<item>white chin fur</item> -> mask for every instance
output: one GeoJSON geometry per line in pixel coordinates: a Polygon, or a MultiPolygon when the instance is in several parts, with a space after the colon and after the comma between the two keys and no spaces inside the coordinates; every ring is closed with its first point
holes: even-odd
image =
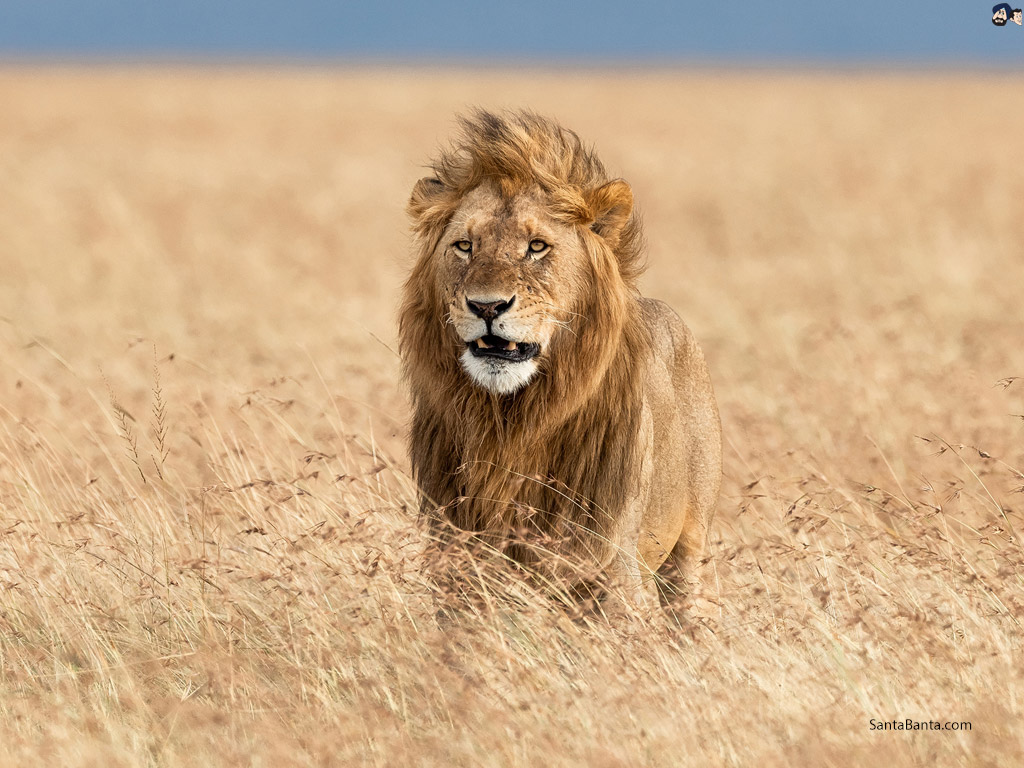
{"type": "Polygon", "coordinates": [[[536,372],[537,365],[534,359],[521,362],[510,362],[494,358],[476,357],[467,349],[461,356],[462,365],[472,380],[489,391],[499,395],[512,394],[527,384],[536,372]]]}

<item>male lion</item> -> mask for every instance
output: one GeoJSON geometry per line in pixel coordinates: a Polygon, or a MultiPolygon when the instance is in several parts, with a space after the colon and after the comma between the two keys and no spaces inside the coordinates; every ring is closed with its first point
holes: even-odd
{"type": "Polygon", "coordinates": [[[421,510],[434,524],[434,533],[462,529],[496,546],[513,559],[550,575],[581,568],[625,590],[626,599],[641,605],[658,596],[653,574],[669,559],[686,578],[702,554],[721,479],[721,436],[718,412],[705,360],[689,330],[667,304],[640,296],[635,283],[642,270],[643,239],[629,184],[609,178],[601,162],[576,134],[528,111],[497,115],[481,111],[461,120],[461,140],[432,164],[434,175],[416,183],[409,204],[420,255],[405,285],[400,320],[400,347],[414,408],[411,436],[412,468],[421,493],[421,510]]]}

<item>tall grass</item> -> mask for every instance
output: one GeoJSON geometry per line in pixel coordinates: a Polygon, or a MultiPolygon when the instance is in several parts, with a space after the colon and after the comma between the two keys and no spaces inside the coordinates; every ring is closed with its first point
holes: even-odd
{"type": "Polygon", "coordinates": [[[0,765],[829,765],[1012,764],[1024,757],[1023,522],[1024,401],[1022,233],[1004,207],[1024,186],[986,139],[1024,129],[1024,112],[978,78],[649,74],[523,78],[511,75],[330,73],[150,73],[11,70],[0,75],[0,156],[11,184],[0,217],[8,242],[0,263],[0,545],[0,765]],[[404,449],[405,405],[391,342],[394,299],[405,268],[401,203],[455,107],[494,102],[495,97],[554,114],[598,144],[610,166],[630,179],[647,214],[652,250],[648,291],[675,304],[703,341],[714,373],[726,434],[726,479],[707,562],[687,611],[614,622],[561,605],[500,564],[468,557],[453,564],[484,587],[468,597],[430,576],[437,564],[417,523],[404,449]],[[872,731],[871,721],[970,722],[961,730],[872,731]]]}

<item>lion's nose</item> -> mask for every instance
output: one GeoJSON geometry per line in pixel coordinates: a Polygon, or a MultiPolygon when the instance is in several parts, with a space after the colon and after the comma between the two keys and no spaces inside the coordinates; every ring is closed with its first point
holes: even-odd
{"type": "Polygon", "coordinates": [[[504,301],[485,301],[473,300],[467,297],[466,302],[468,309],[475,315],[487,321],[493,320],[506,311],[511,308],[515,300],[515,296],[513,296],[504,301]]]}

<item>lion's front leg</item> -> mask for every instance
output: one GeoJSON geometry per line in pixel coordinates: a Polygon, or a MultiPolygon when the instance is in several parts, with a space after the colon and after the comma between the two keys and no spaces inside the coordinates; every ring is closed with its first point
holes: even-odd
{"type": "Polygon", "coordinates": [[[608,596],[605,602],[606,613],[615,614],[624,612],[627,607],[634,610],[639,609],[643,611],[652,610],[658,606],[658,597],[654,580],[649,577],[645,579],[642,570],[643,566],[634,550],[632,554],[625,552],[617,554],[606,570],[609,583],[608,596]]]}
{"type": "Polygon", "coordinates": [[[654,574],[650,572],[640,557],[639,542],[643,520],[649,503],[653,476],[653,421],[650,409],[644,404],[637,442],[640,447],[641,455],[639,470],[631,481],[633,488],[610,536],[611,556],[604,569],[608,580],[608,598],[605,609],[613,612],[627,605],[634,609],[650,610],[657,607],[659,602],[654,574]]]}

